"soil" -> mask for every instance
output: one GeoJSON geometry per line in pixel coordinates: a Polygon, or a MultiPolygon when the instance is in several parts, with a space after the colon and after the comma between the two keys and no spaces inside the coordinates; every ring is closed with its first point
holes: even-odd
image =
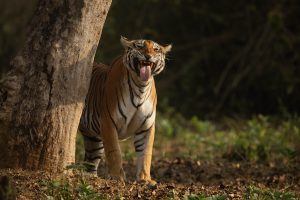
{"type": "MultiPolygon", "coordinates": [[[[249,185],[253,185],[260,188],[273,189],[279,191],[289,191],[294,193],[300,198],[300,172],[299,167],[300,162],[295,162],[287,164],[262,163],[236,162],[230,161],[223,159],[218,159],[211,161],[192,161],[178,158],[173,160],[155,160],[152,164],[152,177],[159,183],[154,186],[145,185],[134,182],[134,173],[135,169],[133,161],[124,163],[124,167],[127,174],[128,179],[125,185],[116,181],[106,179],[102,169],[99,173],[99,177],[87,176],[87,180],[99,193],[103,194],[108,199],[114,199],[118,197],[121,199],[183,199],[188,195],[197,194],[202,194],[206,196],[217,195],[223,195],[230,199],[243,199],[249,185]]],[[[11,177],[12,183],[16,189],[17,199],[46,199],[42,194],[42,187],[40,183],[45,180],[58,179],[58,175],[52,175],[43,171],[33,172],[18,170],[7,170],[0,170],[0,176],[7,176],[11,177]]],[[[74,174],[64,174],[63,176],[69,179],[76,179],[78,175],[74,174]]]]}

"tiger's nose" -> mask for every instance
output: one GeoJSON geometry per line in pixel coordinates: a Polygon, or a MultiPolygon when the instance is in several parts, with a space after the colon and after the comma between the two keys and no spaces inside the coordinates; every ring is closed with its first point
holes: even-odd
{"type": "Polygon", "coordinates": [[[144,58],[148,61],[149,59],[150,61],[151,55],[147,54],[143,55],[146,57],[144,58]]]}

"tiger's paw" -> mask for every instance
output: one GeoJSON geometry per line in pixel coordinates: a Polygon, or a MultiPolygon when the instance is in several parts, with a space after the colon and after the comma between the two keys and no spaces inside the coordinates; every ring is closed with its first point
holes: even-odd
{"type": "Polygon", "coordinates": [[[122,168],[121,169],[115,172],[110,171],[109,175],[109,179],[114,180],[116,180],[122,182],[124,184],[125,184],[126,178],[125,173],[122,168]]]}
{"type": "Polygon", "coordinates": [[[146,186],[152,187],[156,187],[157,183],[157,182],[151,179],[141,179],[137,181],[139,184],[148,185],[146,186]]]}

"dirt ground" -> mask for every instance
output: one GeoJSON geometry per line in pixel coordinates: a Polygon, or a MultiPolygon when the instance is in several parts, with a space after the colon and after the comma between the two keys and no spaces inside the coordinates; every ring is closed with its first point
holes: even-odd
{"type": "MultiPolygon", "coordinates": [[[[153,178],[159,183],[155,186],[142,185],[134,182],[134,174],[135,168],[133,162],[127,162],[124,165],[128,180],[125,185],[112,180],[104,179],[103,171],[98,172],[100,177],[87,176],[87,180],[99,193],[103,194],[106,199],[170,199],[182,199],[192,194],[202,194],[207,196],[216,195],[223,195],[230,199],[243,199],[249,185],[282,191],[289,191],[293,192],[300,198],[300,162],[285,165],[267,164],[255,164],[247,162],[231,162],[227,160],[219,159],[212,161],[195,161],[183,160],[178,158],[173,160],[157,160],[153,161],[152,174],[153,178]]],[[[17,192],[17,199],[46,199],[42,194],[42,188],[40,183],[45,180],[58,179],[57,175],[53,175],[43,172],[30,172],[18,170],[0,170],[0,176],[6,175],[10,177],[17,192]]],[[[75,179],[77,175],[63,175],[71,179],[75,179]]]]}

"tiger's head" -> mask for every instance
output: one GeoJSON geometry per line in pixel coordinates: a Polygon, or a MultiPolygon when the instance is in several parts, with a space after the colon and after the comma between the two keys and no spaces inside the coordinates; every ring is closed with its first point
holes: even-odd
{"type": "Polygon", "coordinates": [[[121,43],[125,49],[125,53],[123,58],[123,62],[128,69],[133,73],[137,75],[141,81],[146,82],[148,81],[150,77],[158,74],[164,69],[165,65],[165,57],[167,53],[171,50],[172,46],[170,45],[164,46],[160,45],[154,41],[141,39],[137,40],[129,40],[124,37],[121,37],[121,43]]]}

